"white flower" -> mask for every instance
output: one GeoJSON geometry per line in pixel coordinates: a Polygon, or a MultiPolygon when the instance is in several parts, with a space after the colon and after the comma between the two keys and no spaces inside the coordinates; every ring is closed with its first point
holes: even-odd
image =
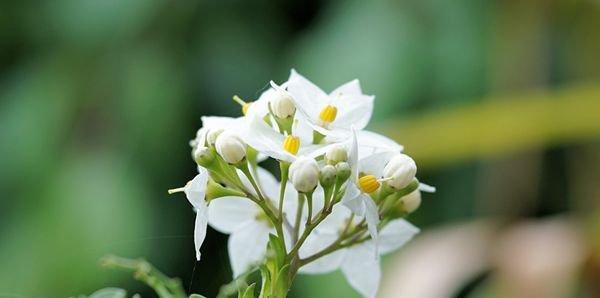
{"type": "Polygon", "coordinates": [[[250,120],[248,129],[244,139],[246,143],[258,151],[272,158],[288,162],[293,162],[299,156],[315,157],[324,154],[327,145],[316,145],[311,143],[312,137],[307,136],[306,131],[302,131],[302,126],[300,122],[292,126],[292,135],[283,135],[267,124],[262,118],[255,117],[250,120]]]}
{"type": "Polygon", "coordinates": [[[246,144],[232,131],[227,131],[220,134],[217,139],[215,143],[215,147],[220,156],[227,162],[231,164],[237,163],[244,159],[246,155],[246,144]]]}
{"type": "Polygon", "coordinates": [[[292,69],[290,77],[286,85],[287,89],[292,96],[296,105],[297,110],[307,119],[313,129],[324,135],[336,134],[339,135],[348,135],[352,126],[359,130],[364,128],[368,123],[372,114],[374,97],[363,94],[358,80],[351,81],[337,88],[329,94],[328,94],[292,69]]]}
{"type": "MultiPolygon", "coordinates": [[[[381,230],[377,242],[371,240],[339,250],[316,260],[300,269],[300,273],[309,274],[320,274],[330,272],[340,268],[351,286],[357,290],[364,297],[375,297],[381,277],[381,270],[378,256],[386,254],[400,248],[418,233],[419,229],[403,219],[391,220],[381,230]]],[[[336,206],[330,216],[322,222],[308,238],[305,244],[300,250],[300,258],[306,258],[320,251],[337,240],[349,220],[350,212],[341,206],[336,206]]],[[[361,217],[355,218],[353,222],[355,224],[361,221],[361,217]]]]}
{"type": "Polygon", "coordinates": [[[289,169],[289,178],[292,183],[296,189],[301,192],[307,193],[313,191],[316,187],[319,181],[319,168],[317,162],[312,158],[304,157],[300,157],[294,161],[291,165],[289,169]]]}
{"type": "MultiPolygon", "coordinates": [[[[210,202],[209,209],[208,223],[216,230],[230,235],[228,242],[229,256],[234,278],[244,273],[264,260],[267,244],[269,240],[269,234],[276,234],[275,230],[263,211],[253,202],[247,198],[237,197],[221,197],[210,202]]],[[[265,195],[270,199],[272,204],[276,206],[275,200],[278,196],[279,182],[267,171],[259,167],[257,171],[257,179],[265,195]]],[[[289,184],[285,194],[285,199],[294,202],[297,198],[297,194],[289,184]]],[[[240,176],[246,188],[251,189],[251,184],[244,176],[240,176]]],[[[284,210],[290,210],[296,206],[292,204],[288,207],[284,205],[284,210]]]]}
{"type": "Polygon", "coordinates": [[[383,170],[383,176],[391,178],[392,179],[386,182],[392,187],[399,190],[407,186],[412,182],[415,177],[417,171],[417,167],[413,159],[407,155],[403,154],[397,154],[389,160],[383,170]]]}
{"type": "Polygon", "coordinates": [[[206,169],[198,167],[199,173],[181,189],[170,190],[169,193],[174,193],[183,190],[188,200],[196,213],[195,227],[194,234],[194,239],[196,255],[197,260],[200,260],[201,255],[200,250],[201,247],[206,235],[206,231],[208,216],[208,205],[205,199],[206,190],[208,182],[208,173],[206,169]]]}

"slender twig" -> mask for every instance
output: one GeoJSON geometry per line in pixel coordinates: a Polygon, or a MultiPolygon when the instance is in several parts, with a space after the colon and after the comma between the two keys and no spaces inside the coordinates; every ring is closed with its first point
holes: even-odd
{"type": "Polygon", "coordinates": [[[115,268],[128,270],[134,272],[134,278],[143,282],[155,290],[159,297],[164,298],[185,298],[187,296],[179,280],[167,276],[155,268],[144,259],[132,259],[124,258],[112,255],[109,255],[102,258],[100,262],[102,266],[109,268],[115,268]]]}

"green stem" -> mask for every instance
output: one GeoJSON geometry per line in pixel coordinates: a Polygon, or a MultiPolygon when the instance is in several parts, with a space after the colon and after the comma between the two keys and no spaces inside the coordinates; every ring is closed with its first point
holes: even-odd
{"type": "Polygon", "coordinates": [[[279,218],[282,222],[284,220],[283,215],[283,205],[285,197],[285,192],[287,184],[290,164],[289,163],[284,161],[280,161],[280,166],[281,180],[280,184],[279,203],[278,209],[279,213],[279,218]]]}
{"type": "Polygon", "coordinates": [[[297,206],[296,215],[294,226],[294,229],[292,237],[293,243],[296,243],[298,239],[302,214],[304,202],[304,194],[300,192],[298,192],[298,202],[297,206]]]}

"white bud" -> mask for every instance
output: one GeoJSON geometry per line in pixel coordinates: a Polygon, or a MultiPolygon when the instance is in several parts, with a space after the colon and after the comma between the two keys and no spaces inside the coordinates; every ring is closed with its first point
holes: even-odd
{"type": "Polygon", "coordinates": [[[296,189],[297,191],[306,193],[314,190],[317,185],[319,181],[319,168],[317,163],[314,159],[305,157],[300,157],[290,165],[289,172],[289,176],[290,180],[296,189]]]}
{"type": "Polygon", "coordinates": [[[218,129],[210,129],[206,135],[206,140],[208,144],[209,145],[214,145],[218,136],[225,130],[221,128],[216,128],[218,129]]]}
{"type": "Polygon", "coordinates": [[[325,156],[326,160],[328,164],[334,165],[340,162],[344,162],[347,161],[348,157],[347,151],[346,151],[345,147],[339,144],[335,144],[330,147],[329,150],[326,151],[325,156]]]}
{"type": "Polygon", "coordinates": [[[387,183],[392,187],[399,190],[407,186],[412,182],[415,177],[417,169],[416,165],[413,159],[408,156],[404,154],[398,154],[391,159],[385,167],[382,175],[386,178],[392,178],[387,183]]]}
{"type": "Polygon", "coordinates": [[[411,213],[418,209],[421,204],[421,192],[417,189],[411,193],[401,198],[401,210],[407,213],[411,213]]]}
{"type": "Polygon", "coordinates": [[[214,152],[210,149],[204,146],[199,146],[193,150],[193,157],[197,164],[204,167],[208,167],[213,161],[215,157],[214,152]]]}
{"type": "Polygon", "coordinates": [[[331,165],[325,165],[320,171],[320,182],[323,187],[328,187],[334,184],[336,180],[336,176],[337,172],[335,167],[331,165]]]}
{"type": "Polygon", "coordinates": [[[243,160],[246,155],[246,144],[238,137],[232,133],[227,131],[220,134],[217,138],[215,143],[215,147],[220,156],[228,163],[235,164],[243,160]]]}
{"type": "Polygon", "coordinates": [[[274,115],[279,118],[283,119],[293,115],[296,110],[295,106],[291,97],[288,93],[282,90],[274,90],[269,100],[271,109],[274,115]]]}

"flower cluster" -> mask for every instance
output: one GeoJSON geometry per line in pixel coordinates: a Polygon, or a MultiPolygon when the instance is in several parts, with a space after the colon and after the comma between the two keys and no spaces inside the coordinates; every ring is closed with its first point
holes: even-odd
{"type": "Polygon", "coordinates": [[[237,118],[219,117],[204,117],[195,139],[191,141],[193,158],[198,166],[198,175],[182,188],[174,189],[170,193],[183,191],[196,212],[195,247],[198,260],[207,225],[229,235],[228,248],[234,279],[259,268],[263,274],[263,290],[272,293],[261,297],[283,297],[296,273],[319,274],[341,269],[350,284],[365,297],[375,297],[380,279],[379,256],[401,247],[420,230],[402,218],[418,209],[421,202],[421,191],[434,191],[433,187],[422,184],[415,178],[417,167],[412,158],[402,153],[403,147],[387,137],[365,130],[373,110],[374,96],[363,94],[358,80],[353,80],[327,93],[293,70],[288,81],[279,85],[271,81],[270,86],[255,102],[245,102],[237,96],[233,98],[242,106],[243,116],[237,118]],[[269,157],[279,163],[280,181],[258,164],[269,157]]]}

